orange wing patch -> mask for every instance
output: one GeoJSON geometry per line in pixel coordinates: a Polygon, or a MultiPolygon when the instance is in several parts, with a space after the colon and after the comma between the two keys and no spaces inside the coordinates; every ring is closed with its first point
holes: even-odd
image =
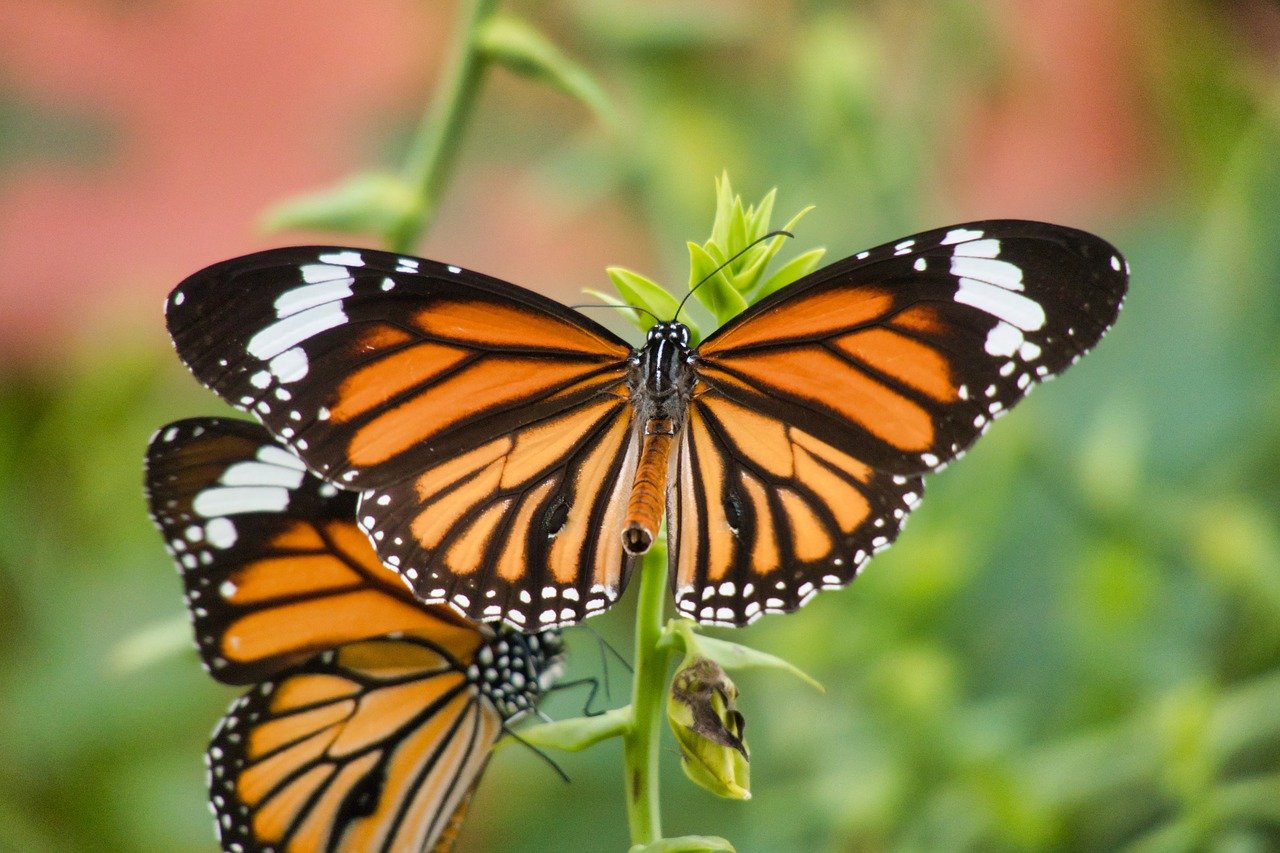
{"type": "Polygon", "coordinates": [[[730,350],[747,349],[760,345],[773,346],[791,341],[802,341],[830,335],[839,330],[874,321],[883,317],[893,307],[894,297],[889,291],[868,286],[859,288],[843,288],[790,297],[783,306],[752,317],[751,322],[732,325],[720,331],[700,348],[701,355],[711,358],[730,350]]]}
{"type": "Polygon", "coordinates": [[[586,327],[570,324],[556,317],[526,310],[519,306],[500,302],[480,301],[441,301],[417,312],[412,321],[424,332],[435,337],[466,342],[483,341],[486,347],[528,349],[531,345],[541,349],[575,353],[595,358],[626,359],[630,351],[617,342],[594,334],[586,327]]]}
{"type": "Polygon", "coordinates": [[[726,356],[706,364],[702,372],[704,377],[716,381],[725,375],[723,369],[754,377],[757,392],[806,401],[831,410],[840,417],[856,424],[888,444],[903,451],[922,451],[930,448],[934,440],[934,425],[930,413],[918,403],[864,373],[851,369],[849,365],[829,351],[818,346],[726,356]]]}

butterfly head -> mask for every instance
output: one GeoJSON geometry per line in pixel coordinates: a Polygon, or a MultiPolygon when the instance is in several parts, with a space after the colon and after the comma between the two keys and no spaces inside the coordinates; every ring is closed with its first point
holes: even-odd
{"type": "Polygon", "coordinates": [[[683,324],[676,321],[656,323],[647,333],[647,343],[652,344],[662,341],[673,343],[686,348],[690,342],[689,329],[683,324]]]}

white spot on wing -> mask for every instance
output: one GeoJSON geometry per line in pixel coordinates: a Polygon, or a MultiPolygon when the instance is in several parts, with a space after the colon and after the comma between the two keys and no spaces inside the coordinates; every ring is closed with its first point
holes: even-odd
{"type": "Polygon", "coordinates": [[[952,258],[951,273],[960,278],[972,279],[989,283],[1011,290],[1024,291],[1022,269],[1016,265],[1005,261],[980,257],[957,256],[952,258]]]}
{"type": "Polygon", "coordinates": [[[238,538],[237,532],[233,522],[229,519],[224,517],[214,518],[208,522],[205,529],[207,541],[215,547],[224,550],[231,547],[238,538]]]}
{"type": "MultiPolygon", "coordinates": [[[[192,506],[196,513],[206,518],[212,518],[234,514],[257,512],[279,512],[287,507],[289,492],[287,488],[267,486],[223,486],[205,489],[195,496],[192,506]]],[[[206,526],[206,534],[212,542],[212,522],[206,526]]]]}
{"type": "Polygon", "coordinates": [[[309,368],[309,362],[305,351],[300,347],[295,346],[282,352],[270,361],[269,366],[271,372],[283,383],[290,383],[303,378],[307,375],[309,368]]]}
{"type": "Polygon", "coordinates": [[[998,257],[1000,250],[1000,242],[995,239],[986,239],[982,240],[974,240],[957,244],[953,250],[953,256],[964,256],[976,258],[993,258],[998,257]]]}
{"type": "Polygon", "coordinates": [[[364,262],[360,252],[353,250],[345,250],[339,252],[320,255],[319,260],[325,263],[332,264],[337,264],[347,266],[364,266],[364,262]]]}
{"type": "Polygon", "coordinates": [[[295,490],[301,483],[305,472],[292,467],[282,467],[261,462],[238,462],[228,467],[219,481],[225,486],[277,486],[295,490]]]}
{"type": "Polygon", "coordinates": [[[1014,326],[1001,320],[991,329],[986,338],[985,347],[987,354],[994,356],[1012,356],[1024,344],[1024,338],[1022,332],[1014,326]]]}
{"type": "Polygon", "coordinates": [[[1042,306],[1032,299],[999,286],[966,278],[960,278],[957,292],[954,298],[957,302],[969,305],[1007,322],[1025,331],[1032,331],[1042,328],[1045,322],[1045,314],[1042,306]]]}
{"type": "Polygon", "coordinates": [[[940,245],[949,245],[981,238],[984,235],[982,231],[957,228],[947,232],[943,239],[940,241],[940,245]]]}
{"type": "Polygon", "coordinates": [[[250,340],[246,348],[251,355],[262,360],[269,360],[317,334],[345,323],[347,318],[340,302],[329,302],[285,317],[256,333],[250,340]]]}
{"type": "MultiPolygon", "coordinates": [[[[281,293],[275,300],[274,305],[278,318],[283,318],[323,304],[341,300],[352,295],[351,285],[353,281],[345,268],[323,268],[339,270],[340,275],[314,283],[294,288],[281,293]]],[[[304,275],[308,267],[303,267],[304,275]]]]}
{"type": "Polygon", "coordinates": [[[457,274],[461,273],[461,269],[457,266],[449,265],[447,268],[450,273],[457,274]]]}

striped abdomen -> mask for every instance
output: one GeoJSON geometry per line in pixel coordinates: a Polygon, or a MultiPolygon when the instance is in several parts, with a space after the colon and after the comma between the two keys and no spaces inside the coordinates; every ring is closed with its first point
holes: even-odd
{"type": "Polygon", "coordinates": [[[624,548],[628,554],[637,555],[647,552],[656,536],[665,508],[668,461],[674,438],[674,421],[667,418],[653,418],[646,423],[640,455],[630,496],[622,535],[624,548]]]}

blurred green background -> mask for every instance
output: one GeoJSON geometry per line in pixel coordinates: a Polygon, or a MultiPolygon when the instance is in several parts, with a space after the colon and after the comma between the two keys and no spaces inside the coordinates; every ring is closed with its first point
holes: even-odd
{"type": "MultiPolygon", "coordinates": [[[[739,678],[752,752],[753,801],[720,802],[685,781],[669,748],[663,798],[668,834],[722,834],[744,851],[1089,849],[1262,851],[1280,849],[1280,205],[1280,11],[1274,3],[1154,0],[1138,3],[961,1],[621,3],[510,3],[592,73],[620,117],[612,131],[572,98],[499,71],[488,82],[426,253],[572,298],[616,262],[680,285],[686,274],[684,239],[704,240],[713,207],[712,179],[725,167],[749,201],[778,186],[780,212],[815,203],[797,245],[826,244],[832,259],[927,227],[996,215],[1045,218],[1093,230],[1120,246],[1133,266],[1132,292],[1118,324],[1096,352],[998,424],[967,457],[928,482],[928,497],[900,540],[848,590],[824,594],[795,615],[766,618],[733,638],[789,659],[827,684],[825,696],[774,673],[739,678]]],[[[383,0],[365,5],[158,0],[145,4],[3,0],[7,32],[0,37],[0,719],[0,850],[212,850],[202,759],[207,735],[234,693],[206,678],[189,646],[178,580],[144,511],[139,464],[149,434],[168,419],[227,410],[185,374],[164,339],[159,298],[183,275],[224,256],[316,235],[260,235],[253,221],[270,204],[374,166],[394,167],[420,113],[457,11],[454,5],[383,0]]],[[[477,795],[461,850],[625,850],[620,750],[612,743],[558,759],[574,781],[568,788],[521,748],[499,753],[477,795]]],[[[629,649],[630,603],[591,623],[620,648],[629,649]]],[[[594,638],[571,631],[574,675],[600,674],[594,638]]],[[[545,706],[557,718],[579,713],[581,699],[558,695],[545,706]]],[[[613,667],[615,705],[627,683],[613,667]]]]}

